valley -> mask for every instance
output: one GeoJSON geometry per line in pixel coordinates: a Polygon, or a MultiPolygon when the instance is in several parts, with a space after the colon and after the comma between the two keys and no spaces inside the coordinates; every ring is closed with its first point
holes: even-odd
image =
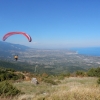
{"type": "Polygon", "coordinates": [[[89,69],[90,68],[95,68],[100,66],[100,57],[98,56],[90,56],[78,54],[76,51],[73,51],[69,49],[41,49],[31,48],[21,45],[7,43],[1,42],[2,49],[1,47],[0,50],[0,59],[6,61],[16,64],[18,65],[16,66],[20,66],[21,63],[21,67],[19,67],[19,69],[20,71],[20,68],[26,70],[33,72],[39,73],[43,73],[44,72],[52,74],[56,73],[56,74],[60,73],[73,72],[77,70],[85,70],[85,71],[89,69]],[[15,61],[14,59],[14,55],[18,55],[18,61],[15,61]]]}

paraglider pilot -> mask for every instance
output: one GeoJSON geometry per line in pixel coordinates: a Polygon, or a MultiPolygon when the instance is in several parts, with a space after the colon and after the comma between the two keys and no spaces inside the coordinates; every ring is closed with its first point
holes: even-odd
{"type": "Polygon", "coordinates": [[[18,59],[18,55],[15,55],[14,57],[17,62],[18,59]]]}

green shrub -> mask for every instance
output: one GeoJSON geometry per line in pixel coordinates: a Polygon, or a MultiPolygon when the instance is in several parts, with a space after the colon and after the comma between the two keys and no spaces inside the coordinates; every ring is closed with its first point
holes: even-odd
{"type": "Polygon", "coordinates": [[[53,85],[57,85],[57,83],[51,79],[43,79],[44,82],[49,83],[53,85]]]}
{"type": "Polygon", "coordinates": [[[92,77],[96,76],[95,70],[97,69],[92,68],[88,70],[87,75],[92,77]]]}
{"type": "Polygon", "coordinates": [[[0,81],[11,80],[13,80],[24,79],[24,75],[23,75],[19,73],[18,74],[14,73],[14,70],[8,69],[0,69],[0,81]]]}
{"type": "Polygon", "coordinates": [[[66,77],[63,76],[58,76],[58,80],[62,80],[66,77]]]}
{"type": "Polygon", "coordinates": [[[100,84],[100,77],[97,81],[98,84],[100,84]]]}
{"type": "Polygon", "coordinates": [[[18,75],[15,74],[11,72],[3,72],[5,73],[1,73],[0,76],[0,81],[11,80],[15,80],[19,79],[18,75]]]}
{"type": "Polygon", "coordinates": [[[70,73],[68,73],[70,72],[66,73],[66,77],[70,77],[70,73]]]}
{"type": "Polygon", "coordinates": [[[19,79],[24,79],[25,78],[24,75],[19,73],[18,75],[17,75],[19,79]]]}
{"type": "Polygon", "coordinates": [[[0,82],[0,96],[7,97],[13,96],[17,95],[21,93],[21,91],[16,88],[12,85],[6,81],[2,82],[0,82]]]}
{"type": "Polygon", "coordinates": [[[87,75],[92,77],[96,76],[94,77],[100,77],[100,68],[99,67],[97,68],[92,68],[88,70],[87,75]]]}
{"type": "Polygon", "coordinates": [[[63,80],[65,77],[69,77],[70,75],[70,73],[68,72],[66,73],[62,73],[57,76],[58,81],[59,80],[63,80]]]}
{"type": "Polygon", "coordinates": [[[85,72],[81,71],[76,71],[76,76],[85,76],[85,72]]]}

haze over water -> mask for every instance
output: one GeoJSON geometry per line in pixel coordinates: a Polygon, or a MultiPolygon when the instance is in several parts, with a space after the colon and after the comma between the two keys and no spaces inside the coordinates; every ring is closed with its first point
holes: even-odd
{"type": "Polygon", "coordinates": [[[91,56],[100,56],[100,47],[88,47],[86,48],[73,48],[70,50],[74,50],[79,54],[81,54],[91,56]]]}

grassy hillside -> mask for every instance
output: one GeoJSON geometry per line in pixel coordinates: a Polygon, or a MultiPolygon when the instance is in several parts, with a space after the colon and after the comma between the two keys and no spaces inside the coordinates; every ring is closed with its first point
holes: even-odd
{"type": "Polygon", "coordinates": [[[49,75],[45,73],[41,74],[30,73],[26,72],[22,72],[10,69],[2,68],[0,68],[0,94],[1,100],[100,100],[99,98],[100,98],[100,79],[96,78],[100,76],[100,68],[95,69],[91,69],[86,73],[87,72],[78,71],[75,73],[67,74],[69,73],[63,74],[63,73],[59,75],[49,75]],[[39,84],[35,84],[31,82],[32,77],[37,78],[39,84]],[[94,77],[89,77],[91,76],[96,76],[94,77]]]}
{"type": "Polygon", "coordinates": [[[60,83],[57,85],[53,85],[43,82],[42,81],[39,85],[35,86],[29,81],[30,82],[25,82],[17,83],[13,84],[18,88],[20,88],[23,92],[24,90],[25,94],[17,97],[12,100],[100,100],[100,86],[98,85],[97,84],[97,78],[89,77],[71,77],[69,78],[65,78],[64,80],[60,80],[60,83]]]}

